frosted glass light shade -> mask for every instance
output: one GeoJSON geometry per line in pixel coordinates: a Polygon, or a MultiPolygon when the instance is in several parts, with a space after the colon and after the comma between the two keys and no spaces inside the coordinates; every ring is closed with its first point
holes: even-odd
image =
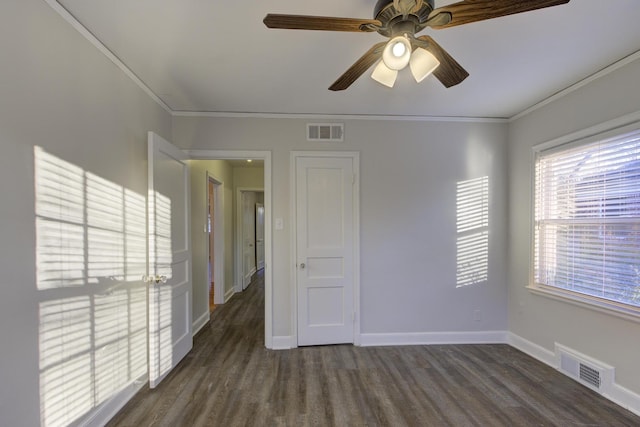
{"type": "Polygon", "coordinates": [[[407,66],[411,57],[411,45],[408,39],[403,36],[398,36],[393,38],[388,42],[383,51],[382,59],[388,68],[394,70],[401,70],[407,66]]]}
{"type": "Polygon", "coordinates": [[[385,65],[385,63],[382,59],[375,68],[371,76],[375,80],[380,83],[390,88],[394,86],[398,73],[398,71],[391,69],[385,65]]]}
{"type": "Polygon", "coordinates": [[[426,50],[422,48],[417,48],[410,57],[410,68],[415,80],[419,83],[436,69],[441,64],[436,57],[426,50]]]}

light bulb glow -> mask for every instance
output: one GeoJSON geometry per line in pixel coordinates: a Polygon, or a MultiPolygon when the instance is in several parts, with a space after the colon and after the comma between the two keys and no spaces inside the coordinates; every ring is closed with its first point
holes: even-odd
{"type": "Polygon", "coordinates": [[[392,51],[393,55],[398,58],[403,56],[406,52],[406,48],[404,44],[400,42],[396,42],[393,44],[392,51]]]}
{"type": "Polygon", "coordinates": [[[411,57],[411,45],[408,39],[404,36],[396,36],[388,42],[383,51],[382,59],[387,67],[392,70],[401,70],[407,66],[411,57]]]}

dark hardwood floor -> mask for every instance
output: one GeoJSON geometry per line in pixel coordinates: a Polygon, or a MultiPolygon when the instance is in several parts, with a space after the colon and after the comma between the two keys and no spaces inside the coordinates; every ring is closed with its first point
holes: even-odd
{"type": "Polygon", "coordinates": [[[357,347],[349,345],[300,348],[286,351],[272,351],[264,349],[264,284],[260,276],[248,289],[214,311],[211,321],[195,338],[193,350],[158,388],[139,392],[108,425],[117,426],[411,426],[640,426],[640,418],[519,351],[507,345],[445,345],[390,347],[357,347]]]}

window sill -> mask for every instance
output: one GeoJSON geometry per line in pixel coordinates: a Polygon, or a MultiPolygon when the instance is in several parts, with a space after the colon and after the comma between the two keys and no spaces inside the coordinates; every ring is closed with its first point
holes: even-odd
{"type": "Polygon", "coordinates": [[[588,309],[620,318],[635,322],[640,323],[640,307],[638,308],[619,303],[611,302],[566,290],[542,285],[528,285],[526,288],[534,294],[542,296],[588,309]]]}

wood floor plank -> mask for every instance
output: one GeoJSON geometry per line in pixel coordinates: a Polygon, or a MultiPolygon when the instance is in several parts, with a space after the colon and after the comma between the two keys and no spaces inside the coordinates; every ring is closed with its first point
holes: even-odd
{"type": "Polygon", "coordinates": [[[214,310],[210,322],[194,339],[194,348],[155,390],[142,390],[107,424],[112,427],[179,426],[439,426],[640,426],[640,418],[538,361],[507,345],[448,345],[389,347],[357,347],[348,345],[309,347],[283,351],[272,351],[264,349],[264,281],[259,277],[248,289],[214,310]]]}

